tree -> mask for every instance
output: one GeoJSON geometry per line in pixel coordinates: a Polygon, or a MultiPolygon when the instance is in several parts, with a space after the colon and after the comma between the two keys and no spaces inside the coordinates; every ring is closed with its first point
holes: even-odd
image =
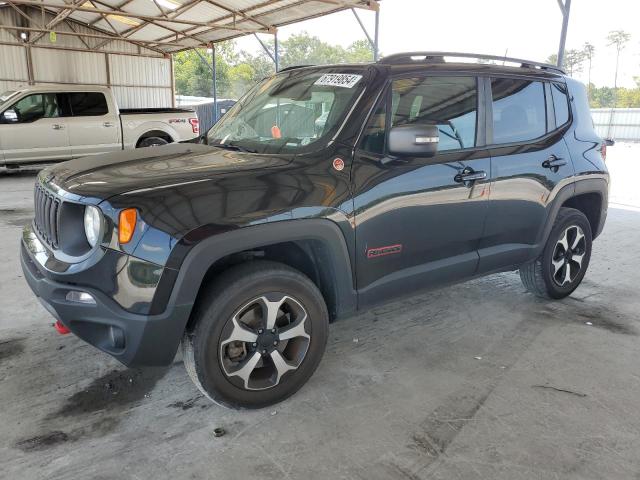
{"type": "Polygon", "coordinates": [[[565,55],[563,65],[565,69],[569,76],[573,76],[574,73],[579,73],[582,69],[582,64],[584,60],[584,51],[574,49],[570,49],[565,52],[565,55]]]}
{"type": "Polygon", "coordinates": [[[595,54],[595,47],[591,44],[589,42],[585,42],[582,49],[584,57],[588,62],[588,98],[591,99],[591,81],[592,61],[595,54]]]}
{"type": "MultiPolygon", "coordinates": [[[[212,97],[212,74],[209,66],[205,65],[202,58],[208,61],[210,56],[205,49],[197,49],[201,56],[194,50],[189,50],[178,53],[174,55],[174,62],[176,93],[180,95],[188,95],[208,97],[212,97]]],[[[216,55],[217,91],[222,92],[228,90],[229,86],[228,72],[229,66],[223,55],[216,55]]]]}
{"type": "MultiPolygon", "coordinates": [[[[617,82],[619,62],[619,58],[621,50],[625,48],[626,44],[630,41],[631,35],[623,30],[618,30],[616,31],[612,31],[607,35],[608,46],[615,46],[616,50],[616,63],[614,79],[614,92],[617,88],[617,82]]],[[[614,108],[615,106],[615,99],[614,101],[614,108]]]]}
{"type": "MultiPolygon", "coordinates": [[[[255,54],[238,49],[234,41],[216,43],[217,94],[219,98],[239,98],[254,84],[276,72],[274,62],[266,52],[260,51],[255,54]]],[[[306,64],[356,63],[372,61],[373,56],[372,49],[367,40],[360,40],[353,43],[346,48],[326,43],[305,32],[292,36],[280,43],[279,62],[281,68],[306,64]]],[[[212,78],[211,71],[194,50],[188,50],[174,55],[176,90],[178,94],[212,97],[212,78]]],[[[209,64],[211,54],[200,48],[199,53],[209,64]]],[[[265,41],[265,45],[272,53],[274,48],[273,38],[265,41]]]]}
{"type": "Polygon", "coordinates": [[[546,63],[553,65],[557,65],[557,61],[558,59],[557,54],[552,54],[548,56],[546,60],[546,63]]]}
{"type": "Polygon", "coordinates": [[[346,50],[346,61],[350,63],[360,63],[369,62],[373,60],[373,48],[368,40],[359,40],[352,43],[346,50]]]}

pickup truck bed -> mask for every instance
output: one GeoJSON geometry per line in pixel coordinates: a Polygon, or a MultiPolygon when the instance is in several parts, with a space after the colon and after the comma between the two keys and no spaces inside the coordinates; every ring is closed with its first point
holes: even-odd
{"type": "Polygon", "coordinates": [[[11,168],[23,165],[62,161],[99,154],[191,140],[199,136],[199,122],[195,111],[184,108],[137,108],[119,109],[111,89],[97,86],[45,85],[33,85],[0,95],[0,166],[11,168]]]}

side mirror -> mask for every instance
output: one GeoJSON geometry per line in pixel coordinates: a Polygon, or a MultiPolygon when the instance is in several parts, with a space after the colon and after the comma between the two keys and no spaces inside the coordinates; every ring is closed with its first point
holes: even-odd
{"type": "Polygon", "coordinates": [[[7,124],[12,123],[16,123],[18,120],[18,116],[15,110],[11,109],[8,109],[2,113],[2,117],[0,118],[1,122],[0,123],[4,123],[7,124]]]}
{"type": "Polygon", "coordinates": [[[603,141],[604,144],[609,147],[610,146],[614,146],[615,144],[615,140],[611,138],[605,138],[603,141]]]}
{"type": "Polygon", "coordinates": [[[390,129],[388,142],[390,155],[424,157],[432,157],[437,151],[439,140],[439,132],[437,126],[433,125],[427,125],[410,124],[406,125],[399,125],[390,129]]]}

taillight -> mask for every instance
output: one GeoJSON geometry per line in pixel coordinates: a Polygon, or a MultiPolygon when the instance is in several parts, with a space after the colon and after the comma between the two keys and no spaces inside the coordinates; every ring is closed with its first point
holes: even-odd
{"type": "Polygon", "coordinates": [[[193,133],[195,134],[199,134],[199,122],[198,118],[190,118],[189,121],[190,125],[191,123],[193,133]]]}
{"type": "Polygon", "coordinates": [[[606,161],[607,147],[606,143],[604,142],[603,142],[600,147],[600,151],[603,159],[604,160],[606,161]]]}

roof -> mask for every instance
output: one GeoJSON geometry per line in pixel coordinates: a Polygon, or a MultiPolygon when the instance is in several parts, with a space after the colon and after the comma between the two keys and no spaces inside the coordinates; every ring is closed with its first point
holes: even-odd
{"type": "Polygon", "coordinates": [[[30,91],[46,93],[47,92],[74,92],[78,91],[87,92],[111,92],[110,88],[105,86],[91,85],[61,84],[54,84],[40,83],[42,84],[30,85],[25,84],[13,89],[14,91],[21,92],[26,92],[30,91]]]}
{"type": "Polygon", "coordinates": [[[69,20],[82,24],[111,37],[144,46],[163,53],[172,53],[255,33],[275,33],[278,27],[352,8],[378,9],[377,0],[42,0],[3,0],[5,8],[23,6],[47,10],[56,16],[48,24],[31,30],[41,36],[55,30],[56,25],[69,20]]]}

